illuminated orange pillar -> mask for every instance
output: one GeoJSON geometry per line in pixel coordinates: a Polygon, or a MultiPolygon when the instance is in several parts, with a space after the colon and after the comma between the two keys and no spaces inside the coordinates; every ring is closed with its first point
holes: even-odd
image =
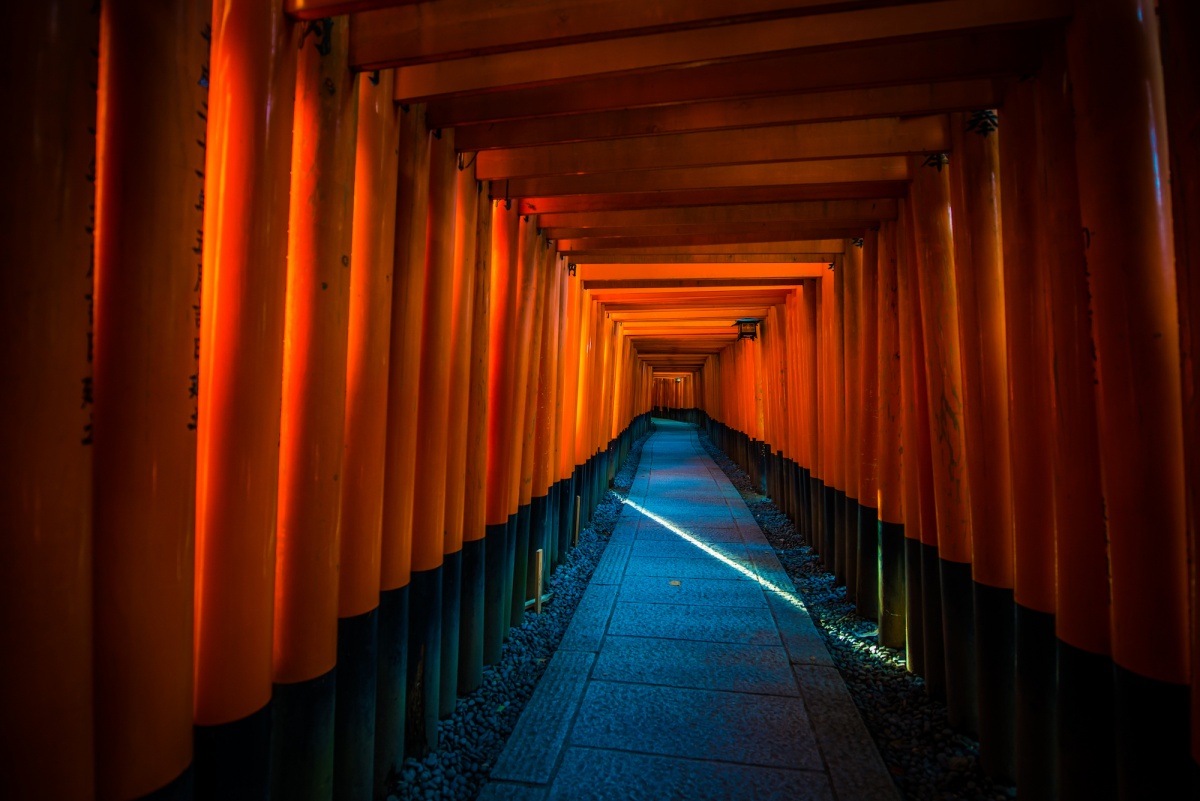
{"type": "Polygon", "coordinates": [[[1200,5],[1182,0],[1161,0],[1158,5],[1163,34],[1163,53],[1167,116],[1170,132],[1170,163],[1181,334],[1183,401],[1189,543],[1192,555],[1192,672],[1191,687],[1192,709],[1192,760],[1200,767],[1200,613],[1200,560],[1194,556],[1200,552],[1200,384],[1200,239],[1200,105],[1200,54],[1194,44],[1200,25],[1200,5]]]}
{"type": "Polygon", "coordinates": [[[1076,123],[1076,161],[1097,355],[1097,399],[1101,464],[1112,579],[1113,655],[1116,668],[1119,797],[1153,797],[1182,785],[1188,764],[1187,686],[1190,680],[1188,584],[1181,383],[1177,296],[1162,68],[1155,3],[1148,0],[1100,0],[1079,6],[1068,30],[1068,56],[1076,123]]]}
{"type": "Polygon", "coordinates": [[[430,146],[430,158],[424,304],[420,361],[418,416],[415,443],[419,465],[415,476],[412,533],[412,572],[410,595],[406,752],[420,757],[437,747],[437,723],[439,715],[441,663],[443,568],[448,462],[447,442],[449,419],[453,303],[456,285],[454,250],[455,212],[458,187],[453,129],[434,131],[430,146]]]}
{"type": "Polygon", "coordinates": [[[516,514],[515,538],[510,543],[509,572],[510,590],[507,598],[510,626],[520,626],[523,622],[528,564],[532,478],[532,463],[538,368],[540,360],[540,333],[544,272],[540,267],[539,240],[535,218],[521,217],[518,230],[519,292],[517,315],[519,330],[514,374],[515,386],[513,410],[512,468],[510,490],[510,510],[516,514]]]}
{"type": "Polygon", "coordinates": [[[1045,274],[1054,267],[1039,250],[1037,233],[1041,216],[1036,171],[1036,111],[1033,81],[1012,87],[1001,110],[1000,169],[1003,214],[1004,308],[1006,314],[1012,485],[1012,515],[1015,565],[1014,594],[1016,605],[1016,780],[1038,798],[1053,798],[1054,778],[1055,709],[1053,704],[1055,675],[1055,577],[1054,480],[1051,460],[1046,458],[1046,444],[1053,441],[1052,389],[1052,359],[1045,274]]]}
{"type": "Polygon", "coordinates": [[[954,259],[949,202],[949,168],[936,168],[911,157],[912,189],[915,241],[917,248],[917,279],[920,289],[933,464],[946,664],[947,707],[951,726],[973,733],[977,727],[977,710],[973,604],[970,564],[972,560],[970,498],[963,428],[963,394],[954,270],[954,259]]]}
{"type": "Polygon", "coordinates": [[[845,290],[849,257],[837,257],[833,280],[832,331],[832,426],[831,431],[834,484],[836,493],[833,511],[835,546],[833,558],[835,580],[838,585],[845,585],[847,581],[847,551],[848,527],[846,517],[848,484],[850,469],[847,463],[847,444],[850,421],[847,415],[845,290]]]}
{"type": "Polygon", "coordinates": [[[519,284],[517,253],[518,241],[518,213],[511,203],[492,204],[492,230],[490,321],[490,348],[488,360],[489,411],[487,433],[487,520],[485,580],[484,663],[493,664],[499,660],[502,643],[507,634],[510,610],[511,572],[509,565],[510,542],[515,532],[511,493],[514,437],[515,363],[520,322],[516,315],[519,284]]]}
{"type": "Polygon", "coordinates": [[[272,786],[275,797],[332,798],[338,583],[338,532],[344,420],[357,103],[357,87],[348,67],[349,30],[342,20],[310,33],[299,53],[293,133],[280,451],[273,668],[272,786]]]}
{"type": "Polygon", "coordinates": [[[909,665],[925,679],[927,691],[935,698],[943,701],[946,691],[943,617],[935,487],[933,479],[933,463],[921,298],[916,274],[919,268],[914,237],[914,205],[907,200],[901,202],[898,247],[899,322],[901,333],[902,384],[906,413],[903,424],[905,435],[905,452],[916,455],[913,460],[905,459],[905,535],[914,539],[915,554],[910,551],[905,563],[908,573],[909,665]],[[916,654],[915,641],[919,637],[921,647],[916,654]],[[919,669],[913,662],[919,660],[919,669]]]}
{"type": "Polygon", "coordinates": [[[377,85],[365,75],[360,75],[352,232],[343,465],[340,474],[338,613],[334,771],[334,797],[361,798],[372,794],[381,565],[388,374],[396,213],[396,195],[400,112],[392,100],[393,72],[382,72],[377,85]]]}
{"type": "Polygon", "coordinates": [[[1038,249],[1045,265],[1054,265],[1046,274],[1055,377],[1052,383],[1054,419],[1052,459],[1056,545],[1057,712],[1057,797],[1072,800],[1113,798],[1116,791],[1113,671],[1111,657],[1109,555],[1101,487],[1090,300],[1083,237],[1070,235],[1081,228],[1075,160],[1075,132],[1062,42],[1049,50],[1036,84],[1038,132],[1038,189],[1042,192],[1038,231],[1038,249]]]}
{"type": "Polygon", "coordinates": [[[465,694],[474,691],[482,682],[482,670],[485,660],[486,577],[489,525],[488,516],[488,444],[490,409],[489,367],[492,349],[490,309],[491,277],[492,204],[489,197],[490,186],[484,181],[476,191],[476,224],[471,307],[471,336],[468,378],[469,388],[466,427],[466,456],[462,562],[462,580],[458,683],[459,691],[465,694]]]}
{"type": "Polygon", "coordinates": [[[414,105],[401,112],[400,128],[388,375],[387,428],[384,475],[384,497],[381,557],[381,590],[378,629],[378,657],[374,778],[375,794],[389,792],[389,776],[399,772],[404,758],[406,728],[410,581],[412,570],[412,531],[416,460],[415,442],[418,420],[418,398],[425,290],[431,135],[426,126],[424,105],[414,105]]]}
{"type": "Polygon", "coordinates": [[[907,624],[905,497],[903,461],[904,447],[904,407],[902,403],[898,280],[897,273],[898,223],[884,220],[878,236],[876,299],[875,313],[877,320],[876,342],[877,402],[876,442],[878,447],[877,481],[878,545],[880,551],[878,588],[880,644],[893,648],[904,648],[907,624]]]}
{"type": "Polygon", "coordinates": [[[955,223],[955,275],[962,366],[964,429],[972,514],[973,559],[972,564],[976,627],[976,658],[979,674],[979,733],[982,761],[990,776],[1010,782],[1015,780],[1014,753],[1014,687],[1013,526],[1009,436],[1008,381],[1004,295],[1004,265],[1001,252],[999,135],[996,131],[995,112],[985,110],[971,115],[957,114],[950,116],[954,156],[950,172],[952,217],[955,223]]]}
{"type": "Polygon", "coordinates": [[[859,498],[861,377],[859,319],[863,262],[862,248],[848,241],[842,269],[843,302],[842,312],[843,326],[843,355],[844,393],[842,397],[844,424],[841,441],[845,475],[844,527],[845,533],[845,558],[842,566],[848,599],[857,600],[858,582],[859,498]]]}
{"type": "Polygon", "coordinates": [[[878,399],[879,365],[877,358],[878,321],[876,304],[879,244],[878,231],[869,230],[864,233],[860,287],[859,322],[859,388],[858,461],[858,530],[859,534],[857,579],[858,583],[857,597],[859,614],[878,621],[880,597],[878,587],[879,576],[878,487],[878,431],[879,405],[878,399]]]}
{"type": "Polygon", "coordinates": [[[209,2],[187,2],[169,13],[157,3],[113,2],[101,7],[99,106],[97,130],[97,216],[94,306],[94,566],[97,795],[102,798],[136,798],[158,791],[168,794],[190,791],[191,775],[184,775],[192,759],[194,548],[197,383],[203,204],[206,87],[200,80],[208,68],[208,43],[203,36],[212,11],[209,2]]]}
{"type": "Polygon", "coordinates": [[[209,81],[220,89],[210,95],[205,173],[206,190],[201,314],[197,462],[195,640],[195,791],[198,797],[267,797],[269,789],[276,525],[287,254],[288,196],[299,28],[284,20],[280,1],[233,3],[215,0],[209,81]]]}
{"type": "Polygon", "coordinates": [[[91,322],[92,318],[96,92],[99,14],[89,4],[46,2],[16,4],[6,9],[7,22],[23,32],[10,43],[5,59],[13,66],[0,135],[14,188],[0,198],[5,288],[0,294],[0,366],[6,382],[0,440],[4,471],[0,487],[0,513],[5,521],[0,569],[0,630],[5,631],[4,680],[0,695],[7,735],[0,761],[6,792],[17,798],[94,798],[95,770],[93,717],[92,408],[91,322]]]}
{"type": "Polygon", "coordinates": [[[467,434],[470,387],[472,333],[479,186],[472,167],[464,167],[470,157],[463,155],[459,160],[454,218],[453,281],[448,345],[450,362],[447,437],[444,446],[447,454],[444,515],[441,669],[439,700],[439,716],[446,717],[454,711],[458,692],[460,622],[463,582],[463,539],[467,485],[467,434]]]}
{"type": "Polygon", "coordinates": [[[536,377],[536,392],[532,398],[533,418],[531,465],[531,530],[528,553],[528,564],[525,599],[534,599],[537,589],[536,550],[543,549],[542,570],[545,584],[548,585],[552,550],[548,538],[551,525],[549,516],[551,469],[554,394],[557,383],[558,322],[560,273],[557,269],[557,259],[545,240],[539,239],[537,257],[545,274],[543,289],[539,367],[536,377]]]}

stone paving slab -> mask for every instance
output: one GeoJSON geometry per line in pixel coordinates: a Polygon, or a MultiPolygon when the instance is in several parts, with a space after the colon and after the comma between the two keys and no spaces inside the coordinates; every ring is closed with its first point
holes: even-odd
{"type": "Polygon", "coordinates": [[[754,581],[753,572],[748,576],[737,567],[706,556],[694,558],[677,559],[658,557],[639,557],[630,558],[626,565],[625,576],[662,577],[670,579],[705,579],[739,581],[754,581]]]}
{"type": "Polygon", "coordinates": [[[817,742],[827,764],[832,783],[839,799],[869,799],[881,801],[899,801],[900,795],[858,713],[839,673],[832,667],[797,667],[795,672],[806,706],[813,721],[817,742]]]}
{"type": "Polygon", "coordinates": [[[609,635],[720,642],[749,645],[779,645],[781,641],[775,619],[768,609],[757,607],[708,608],[700,615],[692,605],[617,603],[608,624],[609,635]]]}
{"type": "Polygon", "coordinates": [[[551,778],[560,753],[565,743],[575,712],[582,697],[594,658],[594,654],[559,650],[555,654],[539,682],[491,773],[491,778],[534,784],[547,784],[551,778]]]}
{"type": "Polygon", "coordinates": [[[894,801],[897,793],[804,605],[736,489],[701,448],[693,426],[656,420],[658,430],[646,444],[631,494],[603,557],[557,651],[480,797],[486,801],[587,801],[591,799],[782,799],[807,801],[894,801]]]}
{"type": "Polygon", "coordinates": [[[618,544],[610,542],[606,547],[602,557],[591,578],[591,584],[620,584],[625,571],[626,562],[630,555],[632,545],[618,544]]]}
{"type": "Polygon", "coordinates": [[[794,696],[798,694],[786,651],[780,646],[761,646],[635,637],[619,637],[608,635],[604,640],[593,670],[593,679],[744,692],[794,696]]]}
{"type": "Polygon", "coordinates": [[[824,766],[801,698],[593,681],[589,683],[571,734],[571,744],[687,758],[717,759],[751,765],[819,770],[824,766]]]}
{"type": "Polygon", "coordinates": [[[766,600],[758,583],[733,580],[705,579],[680,579],[675,583],[665,577],[647,576],[626,576],[619,589],[618,600],[625,602],[690,604],[701,606],[766,606],[766,600]]]}
{"type": "Polygon", "coordinates": [[[592,584],[585,592],[573,616],[572,621],[560,642],[559,650],[569,650],[586,651],[594,653],[598,651],[616,598],[617,589],[615,585],[592,584]]]}
{"type": "Polygon", "coordinates": [[[828,782],[824,773],[741,765],[730,763],[661,757],[606,750],[572,747],[567,751],[549,795],[550,801],[661,801],[665,799],[727,799],[731,801],[833,801],[828,782]]]}

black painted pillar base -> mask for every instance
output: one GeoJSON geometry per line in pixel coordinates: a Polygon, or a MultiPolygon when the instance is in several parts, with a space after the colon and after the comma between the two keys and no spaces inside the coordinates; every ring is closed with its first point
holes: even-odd
{"type": "Polygon", "coordinates": [[[858,568],[859,519],[857,499],[847,495],[844,500],[845,508],[844,514],[845,526],[845,557],[844,570],[847,600],[857,601],[858,584],[857,580],[858,568]]]}
{"type": "Polygon", "coordinates": [[[193,765],[189,764],[177,777],[161,787],[147,794],[138,797],[137,801],[195,801],[195,779],[193,765]]]}
{"type": "Polygon", "coordinates": [[[334,733],[336,673],[335,669],[312,679],[295,683],[273,685],[272,705],[271,794],[273,799],[296,799],[300,801],[331,801],[333,795],[334,733]]]}
{"type": "Polygon", "coordinates": [[[878,557],[877,568],[878,577],[877,590],[879,601],[879,644],[888,648],[901,649],[906,648],[906,561],[904,528],[903,524],[877,520],[878,537],[877,544],[878,557]]]}
{"type": "Polygon", "coordinates": [[[485,626],[485,587],[487,542],[486,538],[472,541],[464,541],[461,553],[461,604],[459,624],[459,643],[457,684],[458,692],[463,695],[469,694],[481,685],[484,660],[485,626]]]}
{"type": "Polygon", "coordinates": [[[546,516],[547,516],[546,534],[544,539],[546,552],[544,565],[548,576],[559,563],[562,557],[560,553],[559,527],[560,515],[559,503],[562,487],[562,481],[553,483],[548,491],[546,516]]]}
{"type": "Polygon", "coordinates": [[[543,549],[543,571],[549,553],[546,545],[548,496],[531,497],[529,517],[530,521],[530,529],[526,552],[526,572],[522,600],[522,611],[526,601],[533,599],[536,593],[537,578],[536,563],[536,550],[543,549]]]}
{"type": "Polygon", "coordinates": [[[373,768],[378,662],[378,607],[363,614],[338,619],[335,717],[334,736],[334,799],[372,799],[373,768]]]}
{"type": "Polygon", "coordinates": [[[523,625],[527,595],[527,586],[530,570],[529,552],[532,526],[532,514],[531,503],[519,506],[517,516],[517,527],[512,577],[511,581],[512,593],[509,600],[511,608],[510,615],[510,627],[514,628],[523,625]]]}
{"type": "Polygon", "coordinates": [[[405,755],[420,758],[437,748],[440,693],[440,677],[443,568],[439,566],[429,570],[412,572],[410,584],[409,627],[405,745],[405,755]]]}
{"type": "Polygon", "coordinates": [[[925,683],[927,690],[932,697],[938,700],[946,701],[946,665],[945,661],[940,563],[937,546],[921,543],[921,573],[923,617],[925,683]]]}
{"type": "Polygon", "coordinates": [[[462,581],[462,550],[443,556],[443,569],[441,637],[440,676],[438,715],[442,718],[450,716],[455,710],[458,691],[458,670],[462,581]]]}
{"type": "Polygon", "coordinates": [[[879,547],[878,514],[876,509],[859,503],[857,507],[857,568],[856,572],[857,594],[856,601],[858,614],[868,619],[878,621],[880,616],[879,567],[880,552],[879,547]]]}
{"type": "Polygon", "coordinates": [[[558,529],[559,545],[559,564],[564,563],[571,549],[573,536],[573,511],[576,492],[576,472],[562,482],[562,489],[559,500],[559,525],[558,529]]]}
{"type": "MultiPolygon", "coordinates": [[[[490,524],[485,527],[484,554],[483,663],[491,666],[499,661],[503,642],[506,635],[505,617],[509,607],[504,596],[508,546],[509,522],[499,524],[490,524]]],[[[514,519],[510,514],[509,521],[514,519]]]]}
{"type": "Polygon", "coordinates": [[[1179,793],[1191,780],[1189,689],[1187,685],[1169,683],[1137,674],[1114,663],[1114,673],[1116,696],[1116,758],[1118,797],[1121,801],[1179,798],[1179,793]]]}
{"type": "Polygon", "coordinates": [[[825,546],[824,530],[825,488],[824,482],[819,478],[810,476],[809,480],[810,518],[810,534],[812,538],[810,544],[824,562],[825,546]]]}
{"type": "Polygon", "coordinates": [[[823,532],[823,543],[821,551],[822,562],[827,571],[834,572],[837,560],[837,528],[836,523],[838,503],[837,490],[831,486],[826,485],[822,487],[823,507],[822,524],[823,532]]]}
{"type": "Polygon", "coordinates": [[[946,688],[948,719],[952,728],[975,737],[978,730],[978,686],[976,658],[974,603],[974,587],[971,564],[940,559],[942,607],[946,669],[946,688]]]}
{"type": "Polygon", "coordinates": [[[922,677],[926,675],[924,623],[924,587],[922,582],[923,564],[923,547],[919,540],[906,536],[904,541],[905,555],[905,642],[907,667],[909,671],[922,677]]]}
{"type": "Polygon", "coordinates": [[[510,514],[508,525],[506,545],[506,560],[504,578],[503,603],[504,613],[504,641],[508,640],[510,629],[516,624],[513,620],[513,606],[512,599],[514,594],[514,575],[519,542],[519,535],[521,528],[521,506],[517,512],[510,514]]]}
{"type": "Polygon", "coordinates": [[[409,612],[409,586],[381,592],[377,633],[379,654],[376,693],[376,717],[374,759],[374,794],[376,798],[385,798],[399,773],[404,759],[406,726],[409,612]]]}
{"type": "Polygon", "coordinates": [[[1057,733],[1058,787],[1060,801],[1114,801],[1117,795],[1116,752],[1116,725],[1114,667],[1109,655],[1090,653],[1058,639],[1057,643],[1058,673],[1056,704],[1059,714],[1059,724],[1057,733]]]}
{"type": "Polygon", "coordinates": [[[1002,588],[974,582],[974,608],[976,632],[976,664],[978,675],[980,764],[991,779],[1011,786],[1016,781],[1015,760],[1015,656],[1016,652],[1014,595],[1012,588],[1002,588]]]}
{"type": "Polygon", "coordinates": [[[835,582],[836,587],[846,585],[847,562],[846,494],[842,491],[835,489],[833,501],[833,520],[834,542],[833,559],[835,582]]]}
{"type": "Polygon", "coordinates": [[[223,724],[194,726],[194,746],[193,772],[195,798],[199,801],[267,801],[270,797],[270,765],[272,705],[269,701],[265,706],[247,717],[223,724]]]}
{"type": "Polygon", "coordinates": [[[1057,676],[1057,646],[1054,615],[1038,611],[1016,604],[1016,768],[1017,782],[1023,801],[1057,798],[1056,767],[1057,716],[1055,707],[1057,676]]]}

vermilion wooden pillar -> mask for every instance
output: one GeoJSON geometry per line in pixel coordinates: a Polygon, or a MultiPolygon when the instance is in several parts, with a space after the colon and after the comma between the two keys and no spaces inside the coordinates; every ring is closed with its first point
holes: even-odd
{"type": "Polygon", "coordinates": [[[901,649],[906,647],[907,612],[904,459],[904,407],[902,390],[901,333],[899,327],[898,246],[896,221],[883,221],[879,236],[876,314],[877,318],[878,420],[877,425],[878,456],[879,580],[879,643],[887,647],[901,649]]]}
{"type": "Polygon", "coordinates": [[[834,484],[833,517],[834,549],[832,554],[835,579],[838,585],[845,585],[847,577],[847,535],[846,504],[849,470],[846,457],[846,441],[849,422],[846,412],[845,294],[847,259],[837,258],[833,279],[831,363],[832,377],[831,385],[832,395],[832,461],[834,465],[834,484]]]}
{"type": "Polygon", "coordinates": [[[190,798],[192,785],[193,630],[196,413],[203,206],[206,86],[199,80],[207,71],[210,2],[181,3],[170,9],[157,3],[113,2],[101,7],[99,106],[97,130],[97,215],[94,308],[94,565],[97,794],[105,798],[190,798]]]}
{"type": "Polygon", "coordinates": [[[533,412],[536,408],[537,372],[540,354],[541,292],[544,277],[539,261],[536,219],[525,216],[519,221],[517,250],[519,271],[517,321],[520,328],[514,370],[513,437],[509,456],[513,464],[510,476],[510,509],[517,514],[515,536],[509,543],[508,590],[506,602],[509,606],[509,626],[518,626],[523,623],[528,557],[532,471],[533,412]],[[524,458],[528,450],[528,463],[524,458]]]}
{"type": "Polygon", "coordinates": [[[393,73],[383,72],[377,84],[360,75],[352,232],[345,419],[339,533],[338,623],[335,722],[334,797],[365,798],[372,794],[376,701],[385,450],[387,426],[387,395],[396,213],[396,193],[400,111],[392,101],[393,73]]]}
{"type": "MultiPolygon", "coordinates": [[[[473,691],[480,685],[485,657],[485,639],[487,611],[488,518],[488,437],[492,411],[490,407],[491,311],[492,202],[489,197],[490,186],[483,181],[476,194],[476,222],[472,314],[467,420],[466,485],[464,503],[462,585],[458,683],[459,691],[465,694],[473,691]]],[[[495,347],[502,348],[504,343],[495,343],[495,347]]]]}
{"type": "Polygon", "coordinates": [[[455,288],[454,241],[457,177],[453,129],[433,131],[429,156],[428,216],[419,382],[418,422],[414,441],[420,466],[415,475],[412,532],[412,579],[410,588],[406,752],[420,757],[438,747],[437,725],[440,699],[443,569],[448,452],[446,447],[449,419],[453,301],[455,288]]]}
{"type": "Polygon", "coordinates": [[[879,244],[879,232],[872,230],[864,231],[859,306],[859,402],[858,451],[859,456],[858,531],[857,607],[860,615],[876,621],[880,616],[879,571],[878,454],[879,385],[877,291],[879,244]]]}
{"type": "Polygon", "coordinates": [[[1161,22],[1167,117],[1169,125],[1170,164],[1180,316],[1185,449],[1186,458],[1189,543],[1192,555],[1192,676],[1191,680],[1193,791],[1200,794],[1200,613],[1200,559],[1195,558],[1200,551],[1200,273],[1200,163],[1200,53],[1194,45],[1200,32],[1200,6],[1181,0],[1163,0],[1158,5],[1161,22]]]}
{"type": "Polygon", "coordinates": [[[1052,369],[1046,282],[1051,265],[1039,249],[1040,199],[1036,177],[1037,151],[1034,82],[1025,82],[1011,88],[999,116],[1003,130],[1000,142],[1004,267],[1004,296],[1007,336],[1014,543],[1016,622],[1016,779],[1034,798],[1051,798],[1054,794],[1055,767],[1053,762],[1056,718],[1053,700],[1055,676],[1054,612],[1056,607],[1054,569],[1055,547],[1053,474],[1044,449],[1053,436],[1051,377],[1052,369]]]}
{"type": "Polygon", "coordinates": [[[493,664],[499,660],[502,643],[507,634],[507,623],[510,607],[508,599],[508,564],[509,542],[515,522],[512,518],[511,489],[516,343],[518,328],[516,305],[518,293],[517,255],[517,211],[509,202],[493,203],[493,218],[490,313],[490,348],[488,362],[489,400],[487,466],[487,520],[485,579],[484,664],[493,664]]]}
{"type": "Polygon", "coordinates": [[[337,643],[339,483],[342,468],[357,106],[357,85],[348,68],[349,31],[343,19],[310,31],[299,54],[293,134],[280,455],[273,663],[272,795],[300,799],[327,799],[333,796],[333,748],[337,643]]]}
{"type": "Polygon", "coordinates": [[[417,457],[415,445],[425,284],[431,136],[426,126],[424,105],[415,105],[401,111],[393,268],[392,279],[393,295],[388,374],[388,397],[381,569],[381,594],[378,626],[379,650],[374,768],[375,794],[388,793],[389,777],[399,772],[404,759],[406,732],[408,652],[414,485],[417,457]]]}
{"type": "Polygon", "coordinates": [[[977,715],[973,601],[970,566],[972,560],[970,498],[963,431],[963,390],[958,333],[957,301],[954,277],[954,249],[949,211],[949,168],[910,156],[917,272],[923,325],[925,365],[932,452],[946,670],[947,707],[951,725],[965,732],[976,731],[977,715]]]}
{"type": "Polygon", "coordinates": [[[845,532],[845,557],[843,567],[848,599],[856,601],[858,592],[859,496],[859,478],[861,463],[860,423],[861,413],[860,311],[863,262],[862,248],[848,242],[841,272],[844,291],[842,312],[843,322],[844,394],[842,398],[845,424],[841,436],[844,456],[845,482],[844,522],[845,532]]]}
{"type": "Polygon", "coordinates": [[[1001,248],[1001,209],[999,147],[1003,134],[995,131],[995,112],[985,110],[969,115],[958,113],[950,116],[954,158],[951,167],[951,203],[954,223],[955,269],[963,384],[963,423],[971,502],[973,557],[972,565],[976,631],[976,662],[979,675],[979,735],[982,761],[990,776],[1009,783],[1015,780],[1014,749],[1014,639],[1012,506],[1003,260],[1001,248]]]}
{"type": "Polygon", "coordinates": [[[1049,49],[1036,85],[1038,132],[1038,188],[1042,194],[1038,249],[1048,265],[1047,282],[1053,352],[1054,447],[1052,453],[1055,492],[1057,671],[1056,703],[1058,715],[1057,790],[1059,799],[1102,799],[1115,797],[1115,745],[1109,559],[1100,471],[1091,308],[1083,237],[1070,234],[1081,229],[1075,158],[1075,131],[1062,40],[1049,49]]]}
{"type": "Polygon", "coordinates": [[[1189,763],[1186,689],[1190,680],[1186,519],[1178,309],[1161,58],[1155,4],[1149,0],[1102,0],[1078,6],[1068,31],[1069,73],[1074,93],[1077,174],[1097,352],[1097,400],[1102,478],[1112,573],[1113,653],[1116,670],[1119,798],[1160,796],[1183,784],[1189,763]]]}
{"type": "Polygon", "coordinates": [[[24,32],[13,40],[5,58],[14,66],[0,138],[15,189],[0,196],[5,288],[0,294],[0,369],[12,391],[4,392],[0,447],[6,467],[0,486],[0,513],[5,521],[0,563],[0,627],[6,634],[4,679],[0,693],[7,733],[0,768],[6,778],[5,791],[15,797],[94,798],[92,534],[92,368],[89,350],[92,317],[96,91],[99,13],[85,3],[19,3],[7,9],[9,22],[24,32]]]}
{"type": "MultiPolygon", "coordinates": [[[[914,237],[914,206],[906,201],[900,205],[901,230],[898,284],[901,295],[900,324],[902,334],[907,331],[911,340],[902,351],[902,365],[907,364],[904,378],[912,384],[903,388],[909,401],[907,423],[911,421],[912,446],[905,451],[915,454],[912,479],[914,497],[906,495],[906,532],[912,526],[919,541],[919,558],[914,560],[919,566],[919,580],[909,582],[910,589],[915,583],[920,585],[920,636],[923,645],[921,658],[927,690],[935,699],[944,700],[946,696],[946,665],[935,484],[933,478],[933,463],[925,350],[925,337],[921,296],[916,272],[919,268],[914,237]]],[[[913,632],[913,611],[910,607],[910,636],[913,632]]],[[[906,492],[910,482],[906,472],[906,492]]]]}
{"type": "Polygon", "coordinates": [[[278,0],[237,3],[215,0],[209,80],[217,90],[210,95],[205,173],[207,190],[204,215],[203,282],[201,302],[196,514],[195,747],[196,793],[199,797],[267,798],[269,791],[276,523],[286,277],[288,201],[299,28],[286,21],[278,0]]]}
{"type": "Polygon", "coordinates": [[[478,226],[479,184],[475,179],[473,165],[468,167],[469,158],[460,154],[456,174],[456,205],[454,216],[452,305],[449,330],[449,351],[450,363],[447,435],[444,447],[447,453],[444,524],[441,665],[439,700],[439,717],[445,717],[453,713],[458,693],[460,628],[463,590],[463,557],[465,510],[467,488],[468,424],[475,269],[478,226]]]}

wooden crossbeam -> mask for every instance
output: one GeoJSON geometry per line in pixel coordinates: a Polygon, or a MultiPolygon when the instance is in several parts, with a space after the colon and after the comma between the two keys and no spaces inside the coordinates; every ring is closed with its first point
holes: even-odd
{"type": "Polygon", "coordinates": [[[793,240],[801,236],[817,238],[845,239],[861,237],[870,225],[864,224],[858,227],[840,228],[821,228],[803,229],[797,226],[786,229],[757,231],[749,233],[694,233],[670,236],[666,235],[644,235],[612,238],[590,237],[557,240],[558,252],[569,253],[578,250],[588,252],[628,249],[636,250],[651,247],[667,247],[779,242],[793,240]]]}
{"type": "Polygon", "coordinates": [[[1042,38],[1027,31],[1008,30],[955,35],[923,41],[905,41],[867,45],[835,52],[792,52],[745,61],[725,62],[663,71],[649,76],[642,74],[610,76],[522,89],[515,89],[434,101],[427,107],[430,126],[449,127],[503,120],[626,109],[669,104],[920,83],[944,80],[1022,75],[1032,72],[1039,62],[1042,38]]]}
{"type": "Polygon", "coordinates": [[[426,0],[285,0],[284,10],[290,17],[301,20],[313,20],[381,9],[391,10],[396,7],[416,5],[426,0]]]}
{"type": "Polygon", "coordinates": [[[828,264],[838,253],[801,253],[787,255],[767,254],[726,254],[692,255],[668,254],[663,255],[643,254],[623,255],[619,254],[596,254],[576,253],[570,254],[570,261],[586,272],[586,265],[621,265],[633,268],[642,265],[686,265],[707,266],[720,265],[775,264],[792,266],[800,264],[828,264]]]}
{"type": "MultiPolygon", "coordinates": [[[[734,5],[725,0],[657,0],[651,4],[637,0],[506,0],[502,3],[473,0],[437,0],[412,8],[393,8],[354,16],[351,43],[351,63],[382,67],[426,63],[624,37],[804,14],[814,7],[822,10],[857,4],[851,0],[745,0],[734,5]]],[[[339,5],[331,0],[289,0],[294,5],[339,5]]],[[[402,5],[396,1],[378,0],[372,6],[402,5]]]]}
{"type": "Polygon", "coordinates": [[[519,201],[520,214],[534,214],[607,211],[633,209],[677,208],[681,207],[824,200],[875,198],[899,198],[907,195],[907,183],[900,181],[867,182],[719,188],[715,189],[583,195],[537,198],[524,198],[519,201]]]}
{"type": "Polygon", "coordinates": [[[1002,100],[1003,83],[996,79],[984,78],[928,83],[681,104],[615,111],[513,120],[463,126],[456,129],[456,147],[462,152],[733,128],[829,121],[886,116],[906,116],[995,107],[1002,100]]]}
{"type": "Polygon", "coordinates": [[[537,218],[537,225],[543,229],[577,228],[582,229],[626,228],[630,229],[682,225],[718,226],[741,223],[777,223],[872,219],[889,220],[897,218],[897,202],[893,199],[863,199],[858,200],[806,201],[789,203],[701,206],[681,208],[554,213],[542,213],[537,218]]]}
{"type": "Polygon", "coordinates": [[[781,51],[843,47],[888,39],[929,37],[951,33],[1043,23],[1069,18],[1072,8],[1070,0],[935,0],[927,2],[845,10],[788,18],[730,24],[607,40],[559,45],[535,50],[493,54],[397,67],[394,93],[398,100],[418,102],[442,97],[582,79],[596,75],[635,72],[727,59],[741,59],[781,51]]]}
{"type": "Polygon", "coordinates": [[[915,118],[884,118],[714,131],[487,151],[479,153],[475,162],[476,176],[481,180],[502,180],[506,178],[705,166],[869,157],[942,152],[951,147],[946,115],[929,115],[915,118]]]}
{"type": "Polygon", "coordinates": [[[507,179],[490,183],[490,191],[494,199],[559,197],[604,194],[628,194],[716,189],[744,190],[753,187],[801,186],[907,181],[909,177],[908,159],[902,155],[817,161],[782,161],[766,163],[703,166],[687,168],[637,170],[620,172],[507,179]]]}
{"type": "Polygon", "coordinates": [[[607,280],[694,279],[741,279],[750,283],[769,278],[786,278],[794,280],[820,277],[827,269],[827,262],[810,262],[806,263],[770,263],[724,264],[701,263],[691,264],[654,263],[632,264],[586,264],[578,265],[579,278],[589,286],[592,281],[607,280]]]}

